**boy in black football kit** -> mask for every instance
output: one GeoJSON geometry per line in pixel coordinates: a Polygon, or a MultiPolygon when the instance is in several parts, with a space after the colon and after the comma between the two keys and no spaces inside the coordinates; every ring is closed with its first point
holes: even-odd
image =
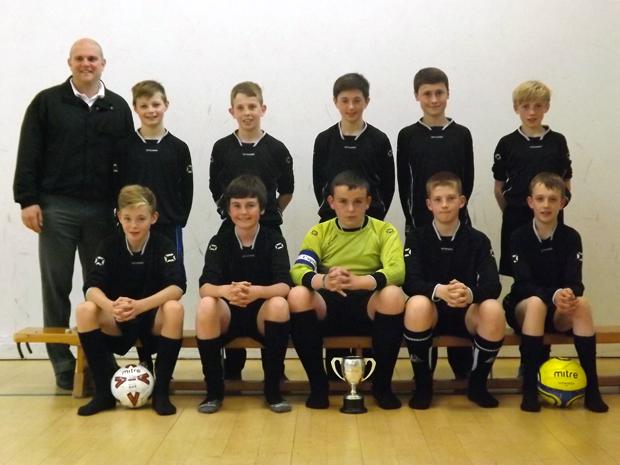
{"type": "Polygon", "coordinates": [[[513,271],[515,280],[510,292],[503,301],[508,324],[521,334],[521,359],[523,367],[523,398],[520,409],[534,413],[541,409],[537,393],[537,376],[540,365],[546,359],[543,347],[544,332],[572,332],[578,356],[587,378],[585,397],[585,407],[594,412],[606,412],[608,408],[599,391],[596,364],[596,341],[590,306],[583,295],[582,268],[583,254],[581,240],[578,232],[558,221],[558,216],[566,201],[566,183],[558,174],[544,172],[535,176],[530,183],[527,202],[533,213],[534,219],[516,230],[511,237],[511,248],[513,271]]]}
{"type": "MultiPolygon", "coordinates": [[[[236,84],[232,89],[230,97],[231,105],[229,112],[238,123],[238,129],[232,134],[219,140],[214,144],[211,156],[209,187],[216,205],[228,185],[233,179],[243,174],[250,174],[259,177],[267,189],[267,200],[259,223],[279,232],[283,219],[283,212],[292,198],[294,187],[293,160],[285,145],[261,129],[261,119],[268,108],[264,105],[262,90],[258,84],[247,81],[236,84]]],[[[227,379],[240,379],[246,356],[246,349],[226,349],[225,375],[227,379]]],[[[217,208],[224,221],[221,227],[232,227],[225,208],[217,208]]]]}
{"type": "MultiPolygon", "coordinates": [[[[458,124],[445,115],[449,94],[449,83],[447,75],[439,68],[422,68],[415,74],[413,82],[415,98],[420,104],[423,115],[417,122],[402,129],[399,133],[397,141],[397,172],[400,202],[405,216],[405,228],[407,236],[414,228],[431,225],[433,217],[426,204],[427,195],[426,182],[433,174],[443,171],[453,172],[461,179],[463,194],[468,202],[473,191],[474,177],[473,142],[470,132],[466,127],[458,124]]],[[[472,365],[471,351],[467,348],[447,348],[448,360],[457,378],[466,378],[472,365]]],[[[459,212],[462,223],[470,223],[466,205],[459,212]]]]}
{"type": "MultiPolygon", "coordinates": [[[[136,184],[146,186],[154,192],[158,205],[158,221],[152,226],[152,230],[165,235],[175,244],[177,261],[183,265],[183,252],[182,229],[187,223],[192,203],[193,193],[193,180],[191,156],[187,144],[170,133],[164,126],[164,115],[168,108],[169,104],[164,87],[158,82],[152,80],[140,81],[132,87],[133,107],[141,122],[141,127],[120,143],[118,151],[119,167],[119,189],[125,185],[136,184]]],[[[137,349],[140,361],[152,370],[152,359],[145,346],[137,349]]]]}
{"type": "Polygon", "coordinates": [[[123,144],[124,156],[120,165],[121,187],[130,184],[137,184],[145,186],[152,190],[157,198],[159,218],[151,229],[167,236],[177,246],[177,260],[183,261],[182,228],[186,225],[191,208],[193,196],[193,176],[191,156],[187,144],[170,133],[164,126],[164,114],[170,106],[164,87],[156,81],[147,80],[139,82],[132,87],[133,107],[141,122],[141,127],[130,136],[123,144]]]}
{"type": "Polygon", "coordinates": [[[221,198],[219,207],[226,212],[234,226],[230,228],[222,228],[210,241],[205,254],[205,263],[200,282],[200,301],[196,317],[197,341],[207,388],[207,396],[197,409],[203,413],[215,413],[221,408],[224,396],[223,368],[221,361],[221,348],[227,342],[239,336],[249,336],[264,344],[263,365],[265,377],[264,394],[271,411],[278,413],[291,411],[291,406],[281,395],[279,386],[283,371],[283,364],[289,337],[289,313],[286,298],[290,288],[289,261],[285,240],[278,231],[258,224],[267,201],[267,191],[257,176],[243,175],[231,181],[221,198]]]}
{"type": "MultiPolygon", "coordinates": [[[[266,111],[263,101],[262,91],[258,84],[251,82],[243,82],[234,86],[231,92],[231,107],[228,111],[238,123],[238,129],[233,133],[219,140],[214,144],[211,156],[209,187],[216,205],[217,204],[231,180],[243,174],[250,174],[259,177],[267,189],[267,201],[264,213],[260,220],[261,224],[278,230],[282,222],[282,213],[292,198],[294,187],[293,163],[291,155],[285,145],[261,129],[261,119],[266,111]]],[[[227,211],[219,208],[222,219],[226,219],[227,211]]]]}
{"type": "Polygon", "coordinates": [[[357,73],[349,73],[338,78],[334,83],[333,92],[334,103],[341,115],[341,121],[319,134],[315,139],[313,158],[313,179],[314,191],[319,207],[318,214],[323,222],[336,216],[326,200],[329,193],[329,186],[334,177],[341,172],[351,169],[369,181],[372,200],[368,215],[383,221],[392,201],[395,185],[394,165],[391,145],[386,134],[364,121],[363,113],[369,102],[369,84],[365,77],[357,73]]]}
{"type": "MultiPolygon", "coordinates": [[[[410,232],[413,228],[431,224],[433,216],[426,206],[426,182],[431,175],[441,171],[448,171],[456,174],[461,180],[464,195],[468,201],[473,190],[474,176],[473,144],[470,131],[464,126],[458,124],[452,119],[446,117],[445,112],[449,95],[449,83],[447,75],[439,68],[423,68],[414,75],[414,94],[421,107],[423,114],[419,121],[402,129],[399,133],[397,141],[397,171],[400,201],[405,215],[406,231],[410,232]]],[[[468,220],[466,208],[462,208],[460,215],[462,220],[468,220]]]]}
{"type": "Polygon", "coordinates": [[[484,234],[459,221],[459,210],[464,207],[466,200],[461,193],[460,178],[453,173],[441,172],[431,176],[427,182],[427,205],[434,217],[432,224],[416,229],[409,235],[405,247],[406,276],[403,290],[412,297],[406,303],[404,336],[409,349],[414,370],[416,388],[409,403],[410,407],[416,409],[427,409],[431,403],[433,392],[433,363],[431,355],[434,335],[449,334],[471,338],[473,342],[473,360],[468,387],[468,398],[483,408],[498,407],[498,401],[487,391],[486,382],[496,356],[502,346],[506,321],[502,307],[496,299],[500,295],[501,288],[497,268],[489,240],[484,234]]]}
{"type": "Polygon", "coordinates": [[[95,387],[93,400],[78,409],[78,415],[86,416],[116,407],[116,401],[111,392],[109,356],[111,352],[123,355],[134,345],[137,339],[152,352],[158,353],[155,369],[155,382],[152,407],[161,415],[170,415],[176,413],[176,408],[169,400],[169,384],[174,370],[181,345],[183,326],[183,307],[179,301],[186,289],[185,271],[177,261],[175,247],[167,237],[150,231],[150,227],[157,219],[155,197],[149,189],[139,185],[128,185],[121,190],[118,200],[118,218],[122,226],[123,234],[117,233],[102,242],[92,270],[89,274],[84,286],[86,301],[77,306],[76,318],[79,337],[91,370],[95,387]]]}
{"type": "Polygon", "coordinates": [[[522,225],[530,222],[533,216],[532,211],[527,205],[528,187],[532,177],[541,172],[550,172],[558,174],[566,183],[567,192],[570,196],[570,180],[572,176],[571,162],[565,137],[542,124],[543,119],[550,106],[550,89],[540,81],[525,81],[513,90],[513,109],[520,117],[522,125],[515,131],[501,138],[495,150],[494,161],[492,169],[495,181],[494,190],[496,199],[502,213],[500,273],[507,276],[512,276],[510,245],[510,238],[513,231],[522,225]]]}

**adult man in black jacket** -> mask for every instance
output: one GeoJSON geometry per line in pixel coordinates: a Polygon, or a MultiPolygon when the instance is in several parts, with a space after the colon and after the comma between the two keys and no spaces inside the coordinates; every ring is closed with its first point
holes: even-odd
{"type": "MultiPolygon", "coordinates": [[[[39,259],[42,285],[44,326],[68,327],[71,310],[70,295],[76,247],[79,253],[84,277],[94,261],[97,244],[114,229],[112,175],[116,164],[112,148],[115,141],[133,131],[131,111],[122,97],[106,89],[100,78],[106,64],[100,44],[91,39],[85,38],[74,42],[67,62],[73,75],[63,83],[40,92],[29,105],[22,126],[14,182],[14,199],[21,205],[23,222],[26,227],[39,234],[39,259]]],[[[66,345],[48,345],[47,350],[55,372],[57,386],[71,390],[75,360],[66,345]]]]}

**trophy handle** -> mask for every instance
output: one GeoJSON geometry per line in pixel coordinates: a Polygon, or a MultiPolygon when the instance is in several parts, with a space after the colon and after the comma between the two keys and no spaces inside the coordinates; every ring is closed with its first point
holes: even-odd
{"type": "Polygon", "coordinates": [[[342,375],[340,373],[336,366],[336,362],[340,363],[340,367],[342,367],[343,359],[342,357],[333,357],[331,361],[331,365],[332,369],[334,372],[341,380],[346,381],[342,375]]]}
{"type": "Polygon", "coordinates": [[[364,364],[366,367],[368,363],[371,363],[371,368],[369,372],[366,376],[363,377],[361,381],[363,381],[370,377],[374,371],[376,366],[376,362],[374,359],[370,358],[369,359],[365,359],[365,364],[364,364]]]}

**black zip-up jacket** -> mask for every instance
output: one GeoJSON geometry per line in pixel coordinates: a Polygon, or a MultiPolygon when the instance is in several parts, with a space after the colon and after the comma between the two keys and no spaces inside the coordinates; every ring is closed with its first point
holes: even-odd
{"type": "Polygon", "coordinates": [[[14,199],[23,208],[40,203],[40,194],[61,195],[90,200],[113,200],[114,192],[112,174],[117,162],[114,158],[115,141],[133,132],[133,122],[130,109],[123,98],[107,89],[104,97],[99,99],[90,107],[74,94],[68,78],[64,83],[42,91],[36,96],[28,107],[22,124],[14,182],[14,199]]]}

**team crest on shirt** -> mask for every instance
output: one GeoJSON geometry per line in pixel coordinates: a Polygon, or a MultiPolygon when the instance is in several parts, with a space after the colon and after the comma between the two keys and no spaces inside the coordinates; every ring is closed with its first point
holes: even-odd
{"type": "Polygon", "coordinates": [[[97,266],[103,266],[105,263],[105,258],[101,256],[97,256],[94,261],[94,264],[97,266]]]}
{"type": "Polygon", "coordinates": [[[176,258],[174,253],[169,253],[164,255],[164,259],[165,263],[171,263],[176,261],[176,258]]]}
{"type": "Polygon", "coordinates": [[[193,168],[191,164],[186,167],[186,171],[188,174],[192,174],[193,172],[193,168]]]}
{"type": "Polygon", "coordinates": [[[578,253],[577,251],[576,257],[577,261],[582,262],[583,262],[583,252],[579,251],[578,253]]]}
{"type": "Polygon", "coordinates": [[[501,160],[502,158],[501,154],[500,153],[496,153],[494,156],[495,160],[501,160]]]}
{"type": "Polygon", "coordinates": [[[514,264],[518,263],[519,259],[519,258],[518,254],[513,254],[512,257],[512,261],[514,264]]]}
{"type": "Polygon", "coordinates": [[[411,248],[405,248],[404,251],[404,257],[406,258],[411,256],[412,252],[411,253],[411,248]]]}
{"type": "Polygon", "coordinates": [[[210,244],[208,248],[208,250],[212,251],[216,251],[218,248],[216,244],[210,244]]]}
{"type": "Polygon", "coordinates": [[[313,229],[311,232],[312,235],[314,236],[318,236],[318,232],[317,231],[313,229]]]}
{"type": "Polygon", "coordinates": [[[388,158],[393,158],[393,151],[390,149],[387,153],[388,158]]]}
{"type": "Polygon", "coordinates": [[[394,230],[393,228],[389,228],[386,230],[386,234],[391,234],[395,231],[394,230]]]}
{"type": "Polygon", "coordinates": [[[282,250],[284,248],[284,244],[281,242],[279,242],[275,244],[274,248],[277,250],[282,250]]]}

